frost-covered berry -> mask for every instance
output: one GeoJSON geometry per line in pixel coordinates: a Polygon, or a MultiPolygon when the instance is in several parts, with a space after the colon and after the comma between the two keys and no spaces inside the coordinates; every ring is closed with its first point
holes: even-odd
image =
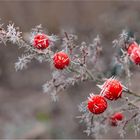
{"type": "Polygon", "coordinates": [[[70,64],[70,59],[68,55],[64,52],[59,52],[55,54],[53,58],[53,60],[55,68],[59,69],[63,69],[70,64]]]}
{"type": "Polygon", "coordinates": [[[140,48],[136,48],[138,49],[134,49],[131,54],[130,57],[131,61],[135,63],[136,65],[140,65],[140,48]]]}
{"type": "Polygon", "coordinates": [[[136,42],[131,43],[128,47],[127,52],[132,62],[136,64],[136,65],[140,65],[140,48],[136,42]]]}
{"type": "Polygon", "coordinates": [[[101,94],[103,94],[103,96],[110,100],[116,100],[121,97],[123,89],[123,87],[119,80],[111,78],[107,80],[106,80],[102,87],[101,86],[102,89],[101,94]]]}
{"type": "Polygon", "coordinates": [[[132,52],[132,51],[140,47],[138,45],[136,42],[134,42],[132,43],[128,46],[127,52],[130,56],[132,52]]]}
{"type": "Polygon", "coordinates": [[[50,43],[49,44],[49,39],[47,35],[39,33],[40,34],[38,34],[34,36],[33,45],[35,48],[43,50],[44,49],[48,48],[50,43]]]}
{"type": "Polygon", "coordinates": [[[94,114],[98,114],[102,113],[106,110],[107,106],[107,102],[104,97],[100,96],[101,95],[96,95],[90,94],[90,97],[88,99],[88,106],[87,106],[89,111],[94,114]]]}
{"type": "Polygon", "coordinates": [[[117,126],[118,125],[118,121],[122,121],[124,119],[124,115],[120,112],[116,112],[116,113],[112,115],[109,119],[110,125],[113,126],[117,126]]]}

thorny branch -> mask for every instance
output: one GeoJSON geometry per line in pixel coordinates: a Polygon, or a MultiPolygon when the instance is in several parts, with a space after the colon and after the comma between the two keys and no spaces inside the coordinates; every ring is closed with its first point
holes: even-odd
{"type": "Polygon", "coordinates": [[[125,122],[123,127],[123,131],[125,129],[128,123],[130,123],[130,121],[132,121],[138,114],[139,113],[135,113],[134,115],[127,120],[125,122]]]}
{"type": "MultiPolygon", "coordinates": [[[[98,74],[98,67],[97,69],[98,62],[102,49],[101,42],[99,36],[95,37],[90,45],[83,41],[80,45],[76,43],[77,39],[77,36],[64,32],[64,37],[60,39],[62,40],[61,51],[65,51],[69,56],[71,60],[70,65],[61,71],[55,69],[53,65],[53,57],[56,52],[54,51],[55,43],[58,39],[58,37],[54,35],[48,36],[50,43],[50,47],[42,51],[34,48],[33,43],[34,36],[39,33],[45,33],[44,29],[39,25],[34,28],[30,31],[28,40],[25,40],[18,28],[15,27],[14,24],[10,23],[5,30],[3,27],[3,24],[0,24],[0,43],[4,43],[6,46],[6,42],[12,42],[10,43],[15,44],[20,48],[24,48],[24,53],[18,60],[15,64],[16,70],[22,70],[23,68],[27,68],[27,64],[33,59],[37,59],[40,63],[45,62],[50,62],[50,67],[52,74],[52,79],[44,84],[43,87],[44,92],[50,93],[53,99],[56,100],[57,93],[75,84],[76,83],[91,80],[97,83],[102,83],[107,76],[106,71],[102,72],[103,73],[98,74]],[[92,66],[92,68],[89,67],[92,66]]],[[[129,37],[127,31],[123,30],[118,39],[113,41],[114,46],[122,52],[122,56],[118,53],[113,55],[116,57],[115,69],[119,64],[124,68],[121,70],[125,71],[128,84],[128,90],[126,87],[123,92],[127,93],[125,97],[129,94],[137,98],[131,102],[128,98],[124,98],[128,106],[125,104],[113,110],[111,108],[107,111],[101,116],[97,116],[91,115],[87,109],[87,101],[82,103],[79,110],[84,114],[80,117],[86,124],[87,128],[86,132],[89,134],[100,135],[100,130],[102,129],[107,132],[108,125],[107,121],[109,115],[116,111],[126,112],[131,111],[135,111],[131,118],[127,119],[124,123],[123,129],[124,131],[128,123],[134,119],[138,118],[140,107],[136,105],[140,100],[140,95],[130,90],[131,78],[130,68],[129,63],[130,61],[126,51],[130,42],[134,42],[135,38],[129,37]]],[[[140,122],[140,118],[138,121],[140,122]]],[[[121,71],[118,75],[122,72],[121,71]]]]}

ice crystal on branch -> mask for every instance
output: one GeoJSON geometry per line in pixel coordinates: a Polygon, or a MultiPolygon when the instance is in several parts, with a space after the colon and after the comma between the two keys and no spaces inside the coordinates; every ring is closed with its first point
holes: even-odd
{"type": "Polygon", "coordinates": [[[78,36],[65,32],[59,37],[55,35],[50,35],[43,29],[41,25],[37,25],[36,27],[31,29],[30,33],[26,33],[27,37],[26,40],[19,30],[19,28],[15,27],[13,23],[9,23],[4,29],[3,24],[0,24],[0,43],[4,43],[6,45],[7,41],[17,46],[24,49],[23,53],[15,64],[16,71],[21,69],[27,68],[28,64],[34,59],[41,63],[46,64],[46,62],[50,64],[50,69],[51,79],[47,79],[46,83],[43,85],[43,89],[44,93],[48,93],[54,101],[57,101],[60,92],[77,83],[88,81],[92,81],[96,83],[96,84],[103,83],[103,85],[98,87],[102,88],[101,89],[98,95],[90,94],[90,98],[83,102],[79,106],[79,110],[81,115],[77,117],[81,121],[79,122],[85,123],[86,127],[84,131],[88,135],[99,138],[103,134],[108,132],[111,127],[116,127],[118,133],[123,137],[129,125],[129,124],[133,124],[133,128],[136,135],[139,131],[140,115],[140,108],[137,104],[140,100],[140,95],[131,91],[130,87],[131,81],[131,75],[130,66],[132,62],[134,66],[135,65],[140,65],[140,50],[139,45],[137,42],[137,38],[126,30],[123,30],[119,37],[112,42],[115,47],[115,51],[111,67],[106,71],[102,69],[102,65],[105,61],[100,58],[102,50],[101,40],[98,34],[91,43],[83,41],[78,43],[78,36]],[[129,83],[121,83],[116,79],[112,77],[119,76],[124,79],[124,71],[125,73],[125,80],[129,83]],[[113,105],[116,102],[120,105],[116,107],[115,109],[113,105]],[[58,39],[61,44],[56,49],[58,39]],[[111,70],[109,71],[115,71],[109,75],[107,71],[111,70]],[[126,117],[119,118],[122,114],[126,117]],[[117,117],[113,114],[119,114],[117,117]],[[110,78],[107,80],[107,76],[112,78],[110,78]],[[129,116],[125,115],[129,112],[129,116]]]}
{"type": "Polygon", "coordinates": [[[22,56],[18,58],[18,62],[15,63],[15,67],[16,71],[21,70],[24,68],[27,68],[27,64],[32,61],[30,60],[34,57],[31,55],[22,55],[22,56]]]}
{"type": "Polygon", "coordinates": [[[125,41],[128,37],[128,32],[125,30],[124,29],[120,35],[120,39],[124,40],[125,41]]]}
{"type": "Polygon", "coordinates": [[[8,37],[10,42],[11,41],[13,43],[17,43],[21,37],[21,32],[18,31],[18,28],[16,28],[15,29],[14,24],[10,24],[8,25],[7,26],[7,39],[8,37]]]}
{"type": "Polygon", "coordinates": [[[120,33],[119,38],[114,40],[112,45],[116,47],[116,51],[114,57],[116,57],[116,65],[113,66],[114,69],[118,69],[119,67],[118,75],[119,73],[119,76],[125,72],[126,79],[128,87],[130,88],[131,86],[131,77],[132,73],[130,71],[131,62],[132,62],[137,65],[139,65],[140,61],[139,62],[140,58],[140,52],[138,44],[136,42],[137,39],[135,35],[127,30],[123,30],[121,34],[120,33]],[[134,51],[137,48],[136,52],[138,53],[134,53],[134,51]],[[135,57],[132,57],[133,56],[135,57]]]}

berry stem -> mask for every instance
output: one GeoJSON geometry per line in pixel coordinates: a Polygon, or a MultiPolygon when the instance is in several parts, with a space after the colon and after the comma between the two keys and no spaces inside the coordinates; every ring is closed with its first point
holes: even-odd
{"type": "MultiPolygon", "coordinates": [[[[138,110],[139,108],[140,107],[135,104],[136,102],[136,100],[132,101],[130,101],[126,98],[124,98],[126,102],[127,101],[129,106],[130,105],[131,105],[137,108],[138,110]]],[[[138,100],[137,99],[137,101],[138,101],[138,100]]]]}
{"type": "Polygon", "coordinates": [[[139,96],[138,94],[133,92],[128,89],[129,90],[125,90],[123,91],[129,94],[140,98],[140,94],[139,96]]]}
{"type": "Polygon", "coordinates": [[[82,74],[80,72],[76,70],[71,67],[66,68],[72,72],[74,72],[78,74],[82,74]]]}
{"type": "Polygon", "coordinates": [[[134,119],[138,114],[139,113],[135,113],[132,117],[125,121],[125,122],[123,126],[123,129],[124,131],[128,123],[134,119]]]}
{"type": "Polygon", "coordinates": [[[91,72],[85,67],[84,67],[90,79],[91,78],[93,80],[95,80],[91,72]]]}
{"type": "Polygon", "coordinates": [[[93,75],[89,69],[85,66],[82,66],[85,68],[86,72],[88,75],[90,80],[92,80],[96,82],[101,82],[101,80],[93,75]]]}
{"type": "Polygon", "coordinates": [[[68,41],[69,39],[67,32],[64,32],[64,33],[66,37],[68,41]]]}
{"type": "MultiPolygon", "coordinates": [[[[82,65],[79,63],[72,62],[74,63],[72,64],[78,65],[84,68],[89,78],[90,79],[95,81],[95,78],[94,78],[92,73],[90,73],[92,72],[88,70],[87,67],[82,64],[82,65]]],[[[80,72],[73,69],[70,70],[77,72],[76,73],[78,72],[80,75],[80,72]]]]}

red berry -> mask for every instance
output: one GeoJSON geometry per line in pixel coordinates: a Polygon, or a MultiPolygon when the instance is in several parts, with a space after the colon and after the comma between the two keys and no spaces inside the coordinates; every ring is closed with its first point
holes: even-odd
{"type": "Polygon", "coordinates": [[[132,43],[128,46],[127,53],[130,55],[134,49],[135,49],[139,48],[138,44],[135,42],[132,43]]]}
{"type": "Polygon", "coordinates": [[[47,35],[43,34],[39,33],[41,34],[37,34],[34,38],[33,46],[38,49],[42,49],[41,50],[48,48],[48,47],[50,43],[49,44],[49,39],[47,35]]]}
{"type": "Polygon", "coordinates": [[[115,113],[112,117],[119,121],[121,121],[124,117],[122,113],[120,112],[116,112],[118,113],[115,113]]]}
{"type": "Polygon", "coordinates": [[[55,68],[59,69],[63,69],[70,64],[70,60],[68,55],[66,53],[62,52],[59,52],[55,54],[53,58],[53,60],[55,68]]]}
{"type": "Polygon", "coordinates": [[[111,126],[117,126],[118,125],[118,121],[122,121],[124,117],[124,115],[120,112],[118,112],[114,114],[110,117],[110,122],[111,126]]]}
{"type": "Polygon", "coordinates": [[[117,80],[112,78],[109,79],[103,84],[101,93],[105,96],[103,97],[105,97],[110,100],[116,100],[121,97],[123,88],[122,84],[117,80]]]}
{"type": "Polygon", "coordinates": [[[131,61],[135,63],[136,65],[140,65],[140,48],[136,48],[138,49],[134,49],[131,54],[130,57],[131,61]]]}
{"type": "Polygon", "coordinates": [[[89,111],[94,114],[98,114],[102,113],[106,110],[107,106],[107,102],[103,96],[97,95],[93,95],[91,94],[88,101],[88,106],[87,106],[89,111]]]}
{"type": "Polygon", "coordinates": [[[117,120],[113,118],[109,118],[109,122],[111,126],[117,126],[117,120]]]}

